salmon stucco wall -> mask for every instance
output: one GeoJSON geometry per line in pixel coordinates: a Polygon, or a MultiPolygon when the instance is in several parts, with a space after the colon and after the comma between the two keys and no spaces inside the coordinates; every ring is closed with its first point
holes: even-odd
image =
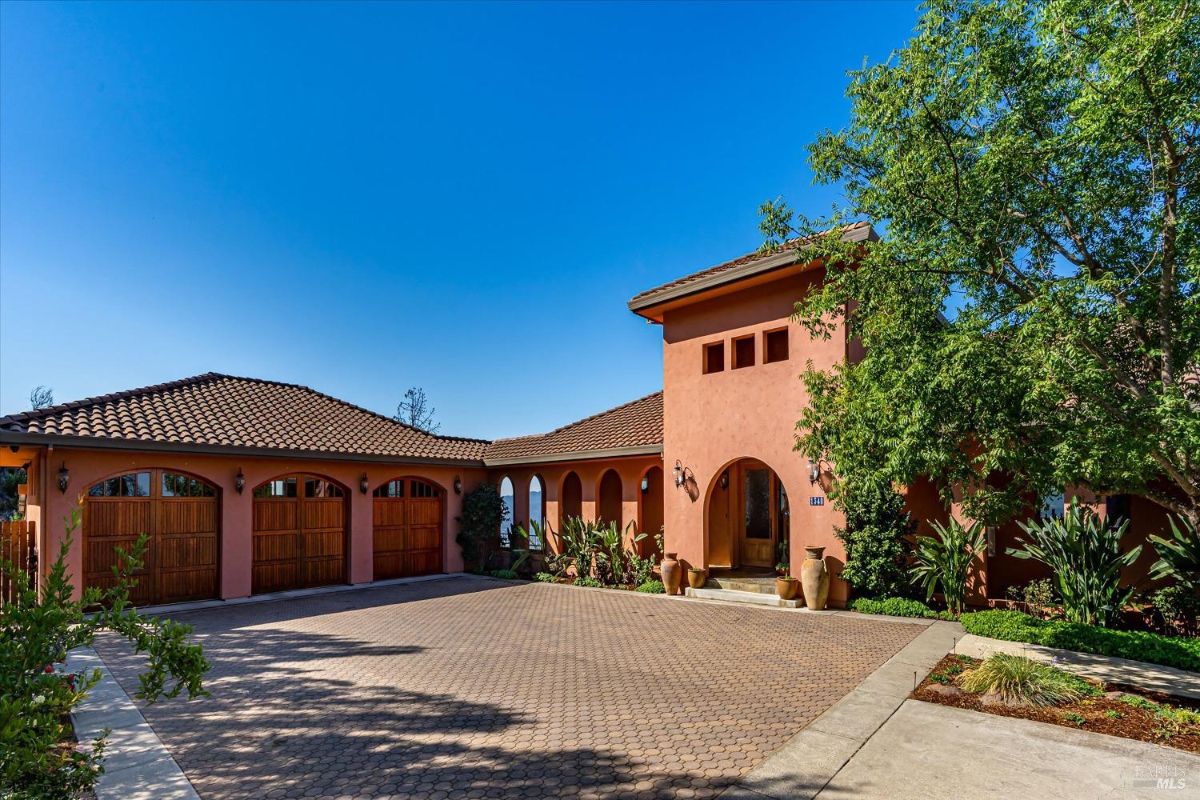
{"type": "MultiPolygon", "coordinates": [[[[809,483],[807,459],[794,450],[797,421],[809,398],[799,377],[809,363],[816,369],[829,369],[847,357],[846,341],[839,329],[829,339],[814,339],[790,319],[795,303],[822,278],[821,270],[792,275],[665,312],[663,317],[665,514],[667,549],[679,552],[679,558],[690,565],[708,566],[710,541],[705,509],[716,480],[728,466],[745,457],[763,462],[777,474],[787,492],[790,508],[790,556],[792,573],[798,575],[806,546],[824,546],[827,566],[835,576],[844,564],[844,549],[833,533],[845,520],[826,498],[822,485],[809,483]],[[788,359],[769,364],[764,362],[764,332],[780,329],[788,331],[788,359]],[[732,369],[732,339],[747,335],[754,336],[754,366],[732,369]],[[713,342],[725,343],[725,366],[721,372],[704,374],[704,346],[713,342]],[[677,459],[688,481],[678,489],[671,478],[677,459]]],[[[840,606],[848,598],[845,584],[834,579],[829,601],[840,606]]]]}
{"type": "Polygon", "coordinates": [[[655,488],[661,485],[662,458],[657,455],[551,462],[533,465],[513,465],[488,469],[488,480],[499,486],[504,477],[508,477],[514,485],[514,521],[522,525],[530,519],[530,481],[536,475],[543,485],[543,522],[554,531],[560,531],[567,512],[563,507],[562,496],[564,482],[572,473],[579,478],[581,491],[580,517],[588,521],[596,520],[600,511],[600,485],[606,473],[614,471],[620,480],[620,504],[622,529],[635,520],[637,529],[653,535],[658,530],[646,530],[647,520],[661,519],[661,491],[655,492],[655,488]],[[643,478],[647,478],[647,492],[641,489],[643,478]],[[656,469],[658,480],[654,480],[656,469]]]}
{"type": "MultiPolygon", "coordinates": [[[[200,477],[218,488],[220,514],[219,597],[227,599],[251,595],[253,489],[261,483],[286,474],[303,473],[329,478],[347,488],[349,500],[349,582],[367,583],[373,579],[373,512],[371,492],[382,483],[401,476],[420,477],[441,487],[445,495],[444,516],[443,564],[446,572],[462,571],[461,551],[455,541],[462,497],[452,489],[456,476],[462,479],[465,494],[487,478],[484,469],[319,459],[243,457],[180,453],[59,448],[44,457],[43,481],[49,472],[51,483],[41,489],[38,507],[31,506],[33,516],[41,521],[42,567],[54,559],[65,533],[64,522],[91,485],[104,478],[136,470],[156,468],[173,469],[200,477]],[[64,494],[54,484],[60,466],[68,467],[71,483],[64,494]],[[245,488],[239,495],[233,482],[239,469],[244,473],[245,488]],[[358,485],[363,474],[369,479],[368,493],[362,493],[358,485]]],[[[75,533],[66,563],[71,576],[83,575],[81,534],[75,533]]]]}

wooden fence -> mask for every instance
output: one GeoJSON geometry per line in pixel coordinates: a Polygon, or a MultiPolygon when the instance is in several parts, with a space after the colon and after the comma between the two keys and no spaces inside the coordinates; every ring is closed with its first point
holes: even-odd
{"type": "MultiPolygon", "coordinates": [[[[27,573],[32,584],[36,585],[37,575],[36,524],[27,520],[0,522],[0,560],[6,560],[27,573]]],[[[15,601],[17,587],[16,582],[6,571],[0,574],[0,603],[9,603],[15,601]]]]}

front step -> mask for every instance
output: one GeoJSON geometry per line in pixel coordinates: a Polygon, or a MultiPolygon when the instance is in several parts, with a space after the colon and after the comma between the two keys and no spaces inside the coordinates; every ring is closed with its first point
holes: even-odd
{"type": "Polygon", "coordinates": [[[700,589],[686,588],[685,595],[692,598],[747,604],[752,604],[786,608],[799,608],[802,604],[803,600],[782,600],[773,592],[769,594],[759,591],[744,591],[706,587],[700,589]]]}
{"type": "Polygon", "coordinates": [[[704,588],[709,589],[719,589],[742,592],[750,592],[777,596],[774,578],[758,578],[709,576],[704,588]]]}

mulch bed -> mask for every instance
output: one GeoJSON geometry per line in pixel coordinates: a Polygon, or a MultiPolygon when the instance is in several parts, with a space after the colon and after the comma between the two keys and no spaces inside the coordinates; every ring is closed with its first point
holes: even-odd
{"type": "Polygon", "coordinates": [[[919,700],[1004,716],[1033,720],[1062,726],[1163,745],[1194,753],[1200,753],[1200,726],[1194,726],[1185,732],[1173,731],[1151,710],[1132,705],[1116,695],[1121,693],[1180,708],[1200,710],[1200,703],[1180,698],[1113,685],[1103,685],[1103,689],[1110,694],[1087,698],[1073,703],[1048,707],[1025,707],[983,702],[982,695],[965,692],[953,693],[933,687],[954,686],[953,676],[982,662],[968,657],[951,654],[942,659],[911,696],[919,700]]]}

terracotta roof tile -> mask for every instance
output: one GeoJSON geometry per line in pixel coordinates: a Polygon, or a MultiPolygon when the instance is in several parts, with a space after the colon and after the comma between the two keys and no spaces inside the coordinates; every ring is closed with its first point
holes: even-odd
{"type": "Polygon", "coordinates": [[[446,460],[481,461],[487,441],[483,440],[433,435],[304,386],[212,373],[74,402],[0,418],[0,429],[23,433],[212,446],[296,450],[324,454],[446,460]]]}
{"type": "MultiPolygon", "coordinates": [[[[628,303],[631,308],[641,307],[656,299],[660,294],[674,294],[675,290],[681,289],[716,278],[723,273],[732,272],[737,268],[795,248],[816,237],[805,237],[789,241],[770,251],[757,250],[726,262],[686,275],[635,295],[628,303]]],[[[869,222],[858,222],[842,227],[842,235],[852,239],[860,236],[867,238],[874,236],[869,222]]]]}
{"type": "Polygon", "coordinates": [[[616,450],[628,448],[661,446],[663,439],[663,396],[661,391],[543,434],[497,440],[487,446],[484,459],[489,463],[516,460],[534,460],[563,454],[616,450]]]}

